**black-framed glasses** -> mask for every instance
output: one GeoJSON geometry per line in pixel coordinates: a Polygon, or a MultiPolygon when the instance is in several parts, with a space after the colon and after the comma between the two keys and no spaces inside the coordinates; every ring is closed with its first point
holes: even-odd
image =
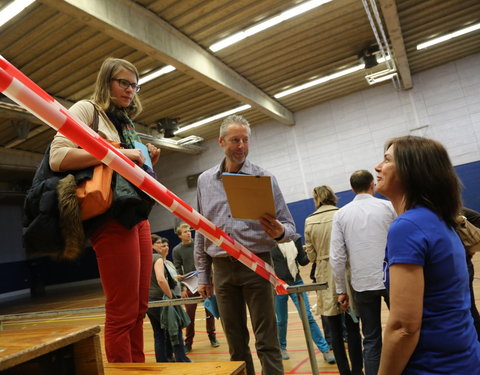
{"type": "Polygon", "coordinates": [[[113,78],[110,80],[117,81],[120,87],[124,89],[128,89],[130,86],[135,92],[139,92],[141,88],[141,86],[136,83],[132,83],[127,80],[123,79],[113,78]]]}

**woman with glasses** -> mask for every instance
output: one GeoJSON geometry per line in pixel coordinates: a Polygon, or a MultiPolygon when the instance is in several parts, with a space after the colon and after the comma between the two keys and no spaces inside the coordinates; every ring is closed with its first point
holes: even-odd
{"type": "MultiPolygon", "coordinates": [[[[191,362],[186,354],[183,337],[182,326],[176,319],[172,319],[173,323],[169,326],[170,321],[164,307],[151,307],[147,311],[152,327],[154,338],[155,357],[157,362],[191,362]],[[162,329],[162,317],[164,325],[162,329]],[[171,331],[175,334],[170,335],[171,331]]],[[[181,297],[181,287],[176,269],[173,263],[166,258],[169,252],[169,244],[167,239],[152,233],[151,237],[153,252],[153,265],[150,286],[150,301],[158,301],[166,298],[170,299],[181,297]]],[[[175,306],[176,309],[181,310],[182,316],[190,322],[187,313],[184,311],[182,306],[175,306]]]]}
{"type": "MultiPolygon", "coordinates": [[[[147,218],[151,205],[145,214],[132,215],[128,202],[122,206],[122,211],[113,213],[111,209],[104,214],[83,223],[96,255],[102,284],[106,298],[105,343],[108,362],[144,362],[145,358],[143,348],[143,322],[148,306],[149,287],[152,264],[150,226],[147,218]]],[[[140,166],[144,165],[146,156],[134,145],[140,141],[131,119],[135,118],[143,109],[137,94],[140,88],[138,81],[139,75],[137,69],[128,61],[115,58],[107,58],[103,63],[98,74],[92,98],[88,101],[83,100],[71,106],[70,111],[86,124],[91,126],[96,120],[99,134],[104,138],[121,144],[121,153],[140,166]]],[[[50,166],[53,171],[79,170],[102,163],[58,132],[52,142],[50,152],[50,166]]],[[[147,143],[148,153],[153,165],[159,160],[160,150],[147,143]]]]}
{"type": "Polygon", "coordinates": [[[389,230],[386,249],[385,282],[390,296],[390,314],[385,328],[379,375],[461,374],[480,375],[480,348],[470,311],[469,281],[464,248],[454,229],[456,218],[461,208],[460,184],[444,147],[434,140],[412,136],[404,136],[387,142],[383,161],[375,167],[377,174],[376,190],[390,199],[398,215],[389,230]]]}

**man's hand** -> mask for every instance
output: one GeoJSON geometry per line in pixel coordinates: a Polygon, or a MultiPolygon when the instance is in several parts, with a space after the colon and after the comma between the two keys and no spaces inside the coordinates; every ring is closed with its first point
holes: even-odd
{"type": "Polygon", "coordinates": [[[182,290],[181,294],[181,298],[189,298],[186,287],[185,289],[182,290]]]}
{"type": "Polygon", "coordinates": [[[268,236],[273,239],[282,238],[285,232],[285,230],[283,224],[279,221],[270,215],[269,214],[265,214],[259,219],[260,223],[261,224],[263,229],[267,235],[268,236]]]}
{"type": "Polygon", "coordinates": [[[338,304],[340,307],[344,312],[348,311],[349,307],[349,298],[347,294],[343,293],[338,295],[338,304]]]}
{"type": "Polygon", "coordinates": [[[179,274],[177,274],[177,280],[180,281],[184,280],[184,276],[179,274]]]}
{"type": "Polygon", "coordinates": [[[199,284],[198,287],[198,291],[202,298],[210,298],[213,293],[213,285],[211,284],[199,284]]]}

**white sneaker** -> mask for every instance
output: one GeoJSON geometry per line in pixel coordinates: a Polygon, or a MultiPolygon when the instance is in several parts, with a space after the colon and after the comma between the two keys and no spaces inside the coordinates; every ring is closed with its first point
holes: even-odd
{"type": "Polygon", "coordinates": [[[289,360],[290,358],[288,353],[286,349],[281,349],[281,355],[283,360],[289,360]]]}
{"type": "Polygon", "coordinates": [[[336,362],[333,354],[330,351],[322,353],[324,359],[327,363],[331,364],[335,364],[336,362]]]}

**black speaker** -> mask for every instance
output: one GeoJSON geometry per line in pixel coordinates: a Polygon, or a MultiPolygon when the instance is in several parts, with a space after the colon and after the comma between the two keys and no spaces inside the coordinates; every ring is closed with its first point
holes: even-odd
{"type": "Polygon", "coordinates": [[[198,178],[201,173],[196,173],[198,174],[189,175],[186,179],[188,188],[196,188],[197,186],[197,184],[198,178]]]}

